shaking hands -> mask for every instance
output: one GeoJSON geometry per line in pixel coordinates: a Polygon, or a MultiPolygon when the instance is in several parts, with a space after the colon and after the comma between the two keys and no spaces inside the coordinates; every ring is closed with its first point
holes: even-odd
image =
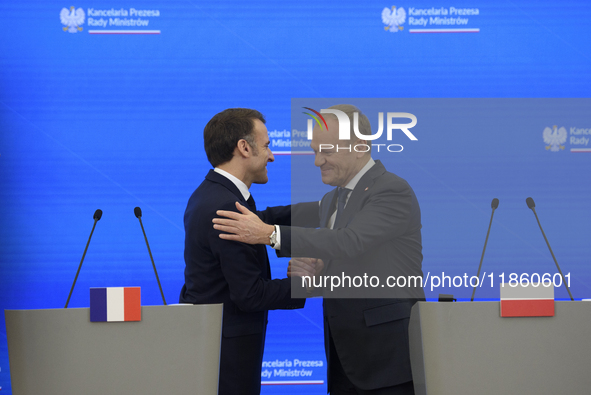
{"type": "Polygon", "coordinates": [[[313,258],[292,258],[289,262],[287,273],[288,277],[296,276],[301,277],[313,277],[321,274],[324,267],[324,263],[321,259],[313,258]]]}

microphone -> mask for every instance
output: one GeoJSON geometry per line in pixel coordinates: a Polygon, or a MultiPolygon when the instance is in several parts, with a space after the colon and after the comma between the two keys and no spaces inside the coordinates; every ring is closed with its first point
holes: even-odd
{"type": "Polygon", "coordinates": [[[499,204],[499,199],[495,198],[494,198],[491,203],[491,207],[493,210],[497,208],[498,208],[499,204]]]}
{"type": "Polygon", "coordinates": [[[142,212],[139,206],[134,208],[134,213],[135,215],[139,220],[142,230],[146,243],[147,247],[151,260],[155,274],[161,294],[163,301],[164,305],[167,305],[163,292],[161,285],[156,268],[148,241],[142,222],[141,218],[142,216],[142,212]]]}
{"type": "MultiPolygon", "coordinates": [[[[479,279],[482,264],[485,253],[486,248],[492,223],[495,210],[498,208],[499,204],[499,199],[495,198],[494,198],[491,203],[492,212],[487,233],[481,258],[477,274],[477,278],[479,279]]],[[[476,290],[476,286],[474,286],[471,301],[474,301],[475,292],[476,290]]]]}
{"type": "Polygon", "coordinates": [[[80,263],[72,286],[69,294],[64,308],[67,308],[72,294],[79,274],[90,242],[92,236],[97,222],[101,219],[102,215],[102,210],[98,209],[97,209],[93,215],[94,223],[87,243],[80,263]]]}
{"type": "Polygon", "coordinates": [[[562,278],[562,280],[567,290],[572,301],[574,301],[574,299],[566,281],[559,265],[551,248],[547,238],[544,232],[536,212],[535,209],[535,205],[534,201],[531,197],[527,197],[526,202],[527,206],[532,210],[536,218],[537,222],[545,240],[557,268],[562,278]]]}

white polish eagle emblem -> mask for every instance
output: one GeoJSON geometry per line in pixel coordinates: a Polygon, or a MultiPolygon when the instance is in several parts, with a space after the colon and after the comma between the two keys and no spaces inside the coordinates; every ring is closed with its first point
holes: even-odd
{"type": "Polygon", "coordinates": [[[545,128],[543,132],[543,138],[545,145],[547,143],[546,150],[554,151],[564,150],[565,146],[563,145],[567,139],[567,133],[566,128],[562,127],[558,129],[555,124],[552,129],[548,127],[545,128]]]}
{"type": "Polygon", "coordinates": [[[406,13],[403,7],[399,7],[398,10],[395,6],[391,6],[391,10],[387,7],[383,9],[382,14],[382,20],[385,25],[388,25],[384,29],[391,32],[398,32],[399,30],[403,30],[402,24],[405,22],[406,17],[406,13]]]}
{"type": "Polygon", "coordinates": [[[83,30],[81,26],[84,22],[85,18],[85,14],[82,8],[75,9],[72,5],[69,10],[66,8],[62,8],[60,15],[61,24],[65,25],[62,30],[72,33],[76,33],[83,30]]]}

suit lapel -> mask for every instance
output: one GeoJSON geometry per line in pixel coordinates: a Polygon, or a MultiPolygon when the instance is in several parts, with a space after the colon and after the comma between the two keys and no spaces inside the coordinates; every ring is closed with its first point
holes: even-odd
{"type": "Polygon", "coordinates": [[[384,173],[385,169],[382,163],[378,160],[376,160],[375,165],[368,170],[361,178],[350,195],[342,215],[339,215],[338,225],[336,222],[334,227],[346,227],[347,225],[361,208],[361,204],[366,196],[370,193],[376,178],[384,173]]]}
{"type": "Polygon", "coordinates": [[[323,199],[321,204],[320,211],[320,223],[321,227],[328,227],[328,222],[336,206],[336,200],[338,195],[336,187],[335,189],[327,193],[323,199]]]}
{"type": "MultiPolygon", "coordinates": [[[[350,195],[342,215],[339,216],[339,224],[335,223],[333,228],[339,227],[345,227],[354,216],[361,208],[361,205],[367,193],[371,193],[371,188],[376,178],[385,172],[385,168],[378,159],[374,166],[367,171],[361,178],[350,195]]],[[[332,208],[336,206],[336,201],[338,194],[336,188],[325,196],[323,202],[331,202],[327,205],[322,204],[321,211],[321,224],[326,228],[329,218],[333,211],[332,208]]],[[[325,266],[324,273],[327,273],[332,263],[332,259],[325,261],[325,266]]]]}
{"type": "Polygon", "coordinates": [[[236,196],[238,201],[245,207],[249,208],[249,204],[247,203],[239,189],[238,189],[234,183],[224,176],[212,170],[210,170],[205,178],[208,180],[222,185],[229,190],[236,196]]]}
{"type": "MultiPolygon", "coordinates": [[[[210,181],[215,183],[220,184],[232,192],[236,197],[239,202],[244,206],[250,209],[250,206],[234,183],[224,176],[212,170],[211,169],[205,178],[210,181]]],[[[270,265],[268,257],[267,250],[265,245],[255,245],[252,247],[256,248],[257,252],[262,259],[259,260],[261,265],[263,269],[261,273],[263,278],[267,279],[271,279],[271,274],[270,265]]]]}

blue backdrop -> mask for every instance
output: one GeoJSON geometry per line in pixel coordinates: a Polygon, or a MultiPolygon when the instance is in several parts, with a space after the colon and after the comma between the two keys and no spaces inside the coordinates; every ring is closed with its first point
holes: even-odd
{"type": "MultiPolygon", "coordinates": [[[[509,273],[556,272],[534,217],[523,202],[528,195],[536,199],[538,214],[564,272],[570,272],[574,298],[591,298],[591,277],[589,271],[591,212],[589,205],[591,146],[574,138],[590,138],[590,101],[523,101],[515,98],[588,98],[591,85],[591,41],[588,33],[591,5],[584,1],[410,1],[394,4],[376,1],[218,2],[182,1],[83,1],[75,4],[47,1],[0,2],[0,309],[63,308],[92,225],[92,215],[98,207],[103,210],[69,306],[88,307],[90,286],[142,286],[142,305],[162,303],[134,207],[143,208],[143,220],[167,301],[176,303],[183,280],[183,213],[188,198],[210,168],[203,151],[202,129],[214,114],[228,107],[252,107],[264,112],[270,132],[292,129],[292,98],[514,98],[489,102],[436,101],[433,114],[425,106],[416,128],[419,141],[393,159],[388,169],[409,180],[423,209],[425,271],[475,274],[490,215],[490,199],[500,198],[483,270],[509,273]],[[568,131],[568,141],[556,152],[546,148],[542,131],[555,125],[568,131]],[[404,9],[405,19],[395,27],[382,22],[383,9],[404,9]],[[84,12],[83,22],[64,24],[59,13],[73,5],[84,12]],[[453,114],[446,118],[439,106],[449,106],[453,114]]],[[[320,300],[310,300],[303,311],[271,312],[262,381],[325,382],[325,371],[320,300]],[[320,361],[310,368],[299,368],[296,361],[320,361]]],[[[291,203],[291,161],[312,159],[279,154],[268,168],[270,183],[252,187],[259,206],[291,203]]],[[[4,320],[0,315],[0,389],[11,393],[4,320]]],[[[263,393],[326,393],[325,384],[293,385],[264,385],[263,393]]],[[[462,298],[470,298],[469,288],[428,291],[429,298],[447,290],[462,298]]],[[[284,277],[287,260],[272,260],[275,277],[284,277]]],[[[480,297],[497,298],[498,287],[480,297]]],[[[555,296],[566,298],[566,290],[558,289],[555,296]]]]}

